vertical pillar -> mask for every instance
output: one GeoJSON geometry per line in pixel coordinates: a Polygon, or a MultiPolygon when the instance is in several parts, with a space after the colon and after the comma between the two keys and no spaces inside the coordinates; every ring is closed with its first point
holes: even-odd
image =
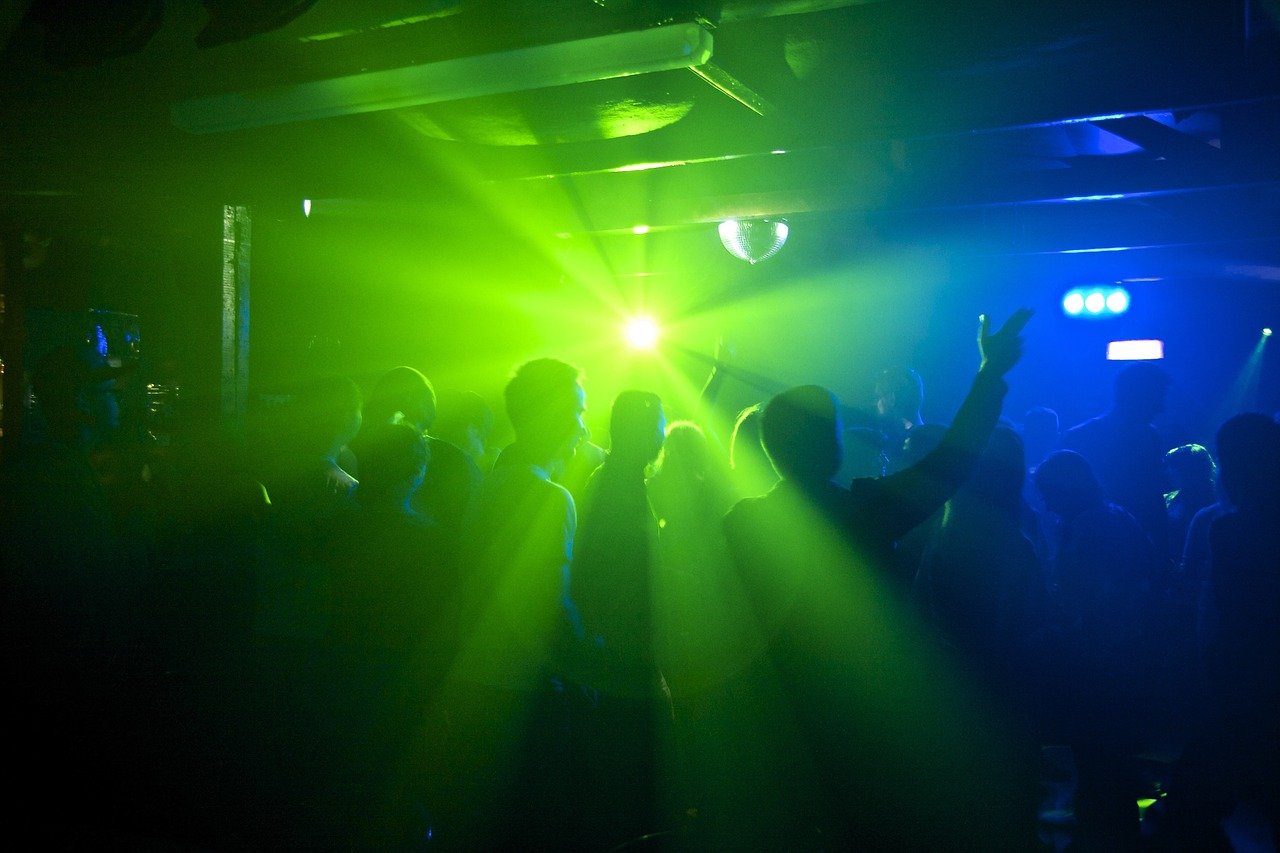
{"type": "Polygon", "coordinates": [[[240,205],[223,205],[221,317],[221,412],[224,424],[236,430],[243,426],[248,400],[248,379],[251,231],[250,208],[240,205]]]}

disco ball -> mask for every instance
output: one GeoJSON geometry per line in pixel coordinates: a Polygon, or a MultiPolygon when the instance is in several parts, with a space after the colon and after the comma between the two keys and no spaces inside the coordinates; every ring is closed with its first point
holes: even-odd
{"type": "Polygon", "coordinates": [[[720,239],[726,250],[739,259],[755,264],[772,257],[784,246],[789,233],[789,227],[785,220],[777,219],[729,219],[718,224],[720,239]]]}

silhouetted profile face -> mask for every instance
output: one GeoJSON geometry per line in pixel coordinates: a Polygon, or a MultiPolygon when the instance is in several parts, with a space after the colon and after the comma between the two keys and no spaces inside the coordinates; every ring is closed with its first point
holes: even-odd
{"type": "Polygon", "coordinates": [[[517,442],[543,464],[554,464],[569,461],[587,434],[583,417],[585,410],[585,393],[580,383],[577,368],[556,359],[539,359],[520,366],[506,387],[505,392],[508,414],[516,433],[517,442]]]}
{"type": "Polygon", "coordinates": [[[762,417],[761,432],[763,445],[778,472],[786,479],[807,483],[827,481],[838,471],[842,460],[841,427],[834,395],[822,386],[810,385],[792,388],[774,397],[765,407],[762,417]]]}

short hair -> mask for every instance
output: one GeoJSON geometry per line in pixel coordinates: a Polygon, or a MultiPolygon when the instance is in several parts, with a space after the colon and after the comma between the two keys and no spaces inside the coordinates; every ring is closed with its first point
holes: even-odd
{"type": "Polygon", "coordinates": [[[429,426],[434,420],[437,408],[437,402],[434,389],[425,375],[416,369],[408,366],[399,366],[390,369],[379,378],[365,403],[364,412],[367,420],[375,424],[390,422],[397,412],[408,415],[413,408],[421,407],[425,418],[425,425],[429,426]]]}
{"type": "Polygon", "coordinates": [[[580,382],[581,374],[577,367],[560,360],[552,358],[540,358],[525,363],[518,367],[504,389],[504,399],[508,416],[517,433],[541,420],[544,415],[548,400],[554,400],[556,396],[572,388],[580,382]]]}
{"type": "Polygon", "coordinates": [[[923,380],[914,369],[903,367],[892,367],[882,371],[876,383],[875,389],[878,396],[892,393],[895,397],[894,411],[913,415],[919,412],[923,404],[924,390],[923,380]]]}
{"type": "Polygon", "coordinates": [[[807,481],[829,479],[838,471],[841,463],[841,437],[838,433],[838,406],[834,393],[816,384],[793,387],[773,397],[765,407],[761,422],[761,438],[765,449],[778,472],[785,477],[807,481]]]}
{"type": "Polygon", "coordinates": [[[1238,508],[1257,508],[1274,502],[1280,489],[1280,424],[1262,413],[1243,413],[1228,419],[1219,429],[1216,436],[1221,486],[1229,501],[1238,508]]]}

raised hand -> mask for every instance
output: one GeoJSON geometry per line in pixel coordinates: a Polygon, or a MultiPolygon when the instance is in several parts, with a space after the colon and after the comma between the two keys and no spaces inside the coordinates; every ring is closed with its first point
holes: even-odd
{"type": "Polygon", "coordinates": [[[989,329],[989,318],[984,314],[980,316],[980,329],[978,339],[979,349],[982,360],[980,370],[985,373],[1000,377],[1007,373],[1021,358],[1023,342],[1021,332],[1034,313],[1031,309],[1021,308],[1012,315],[998,331],[991,333],[989,329]]]}

